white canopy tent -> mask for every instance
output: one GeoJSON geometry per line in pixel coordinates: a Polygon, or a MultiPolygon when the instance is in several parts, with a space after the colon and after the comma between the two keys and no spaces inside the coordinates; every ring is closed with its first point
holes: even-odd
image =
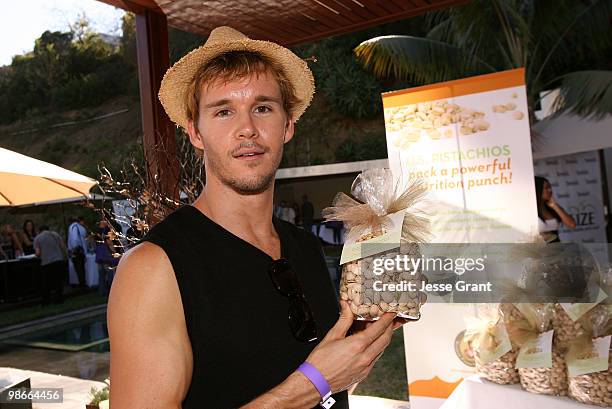
{"type": "Polygon", "coordinates": [[[534,113],[540,121],[531,127],[535,132],[532,142],[533,159],[541,159],[603,149],[612,148],[612,116],[609,115],[600,120],[590,119],[568,114],[562,114],[558,116],[553,116],[555,108],[554,103],[560,91],[554,90],[542,95],[541,105],[542,109],[534,113]]]}

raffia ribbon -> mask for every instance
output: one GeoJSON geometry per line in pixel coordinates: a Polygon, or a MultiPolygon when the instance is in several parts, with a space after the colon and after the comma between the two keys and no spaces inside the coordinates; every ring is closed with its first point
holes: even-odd
{"type": "MultiPolygon", "coordinates": [[[[482,355],[477,351],[487,351],[491,354],[499,345],[500,341],[496,335],[498,326],[503,324],[502,316],[497,307],[488,306],[480,309],[478,317],[469,317],[466,319],[467,327],[464,336],[471,344],[477,356],[482,355]]],[[[488,362],[482,362],[483,364],[488,362]]]]}
{"type": "Polygon", "coordinates": [[[510,320],[506,325],[506,328],[511,341],[516,346],[521,347],[529,341],[538,337],[541,333],[545,332],[551,320],[553,312],[553,304],[515,304],[525,319],[510,320]]]}
{"type": "MultiPolygon", "coordinates": [[[[406,210],[402,227],[402,241],[425,242],[429,233],[429,219],[423,211],[416,209],[415,205],[424,199],[427,189],[424,181],[416,180],[411,183],[398,195],[396,187],[391,189],[387,186],[379,191],[367,191],[367,195],[355,188],[355,183],[352,191],[354,195],[369,198],[371,202],[357,200],[341,192],[336,195],[331,206],[323,209],[322,216],[327,221],[342,221],[345,225],[349,232],[349,236],[356,239],[368,233],[383,233],[391,224],[391,220],[388,215],[406,210]]],[[[356,179],[357,183],[360,177],[367,180],[368,175],[365,171],[356,179]]],[[[390,177],[387,183],[392,183],[390,177]]]]}

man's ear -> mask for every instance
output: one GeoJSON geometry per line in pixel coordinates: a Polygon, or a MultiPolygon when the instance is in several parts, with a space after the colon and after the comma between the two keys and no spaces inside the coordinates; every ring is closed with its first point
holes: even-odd
{"type": "Polygon", "coordinates": [[[295,129],[295,122],[293,118],[289,116],[285,125],[284,136],[283,134],[284,143],[287,143],[293,138],[295,129]]]}
{"type": "Polygon", "coordinates": [[[203,151],[204,149],[200,134],[193,120],[189,120],[187,124],[187,130],[186,130],[189,136],[190,140],[190,141],[194,147],[198,149],[203,151]]]}

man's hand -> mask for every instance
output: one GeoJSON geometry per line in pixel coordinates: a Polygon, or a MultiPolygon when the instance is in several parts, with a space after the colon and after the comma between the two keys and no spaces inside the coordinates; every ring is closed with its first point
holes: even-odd
{"type": "Polygon", "coordinates": [[[342,310],[340,318],[317,347],[310,354],[307,361],[318,369],[328,382],[334,393],[347,389],[353,384],[366,378],[376,361],[380,357],[391,340],[393,329],[399,324],[394,321],[396,313],[386,313],[375,322],[371,323],[364,329],[353,335],[347,336],[347,333],[353,324],[353,315],[346,301],[341,301],[342,310]]]}

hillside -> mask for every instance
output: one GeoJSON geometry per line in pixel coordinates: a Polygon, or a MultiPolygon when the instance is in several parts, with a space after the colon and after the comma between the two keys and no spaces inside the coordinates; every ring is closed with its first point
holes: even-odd
{"type": "MultiPolygon", "coordinates": [[[[103,161],[110,169],[118,169],[123,161],[140,148],[141,122],[139,101],[133,97],[124,96],[114,98],[97,107],[66,111],[18,121],[10,125],[0,126],[0,146],[39,159],[47,161],[94,178],[99,176],[97,165],[103,161]]],[[[382,118],[370,120],[357,120],[345,117],[330,110],[324,98],[320,94],[297,126],[296,136],[286,147],[282,167],[289,167],[367,159],[386,156],[382,118]]]]}
{"type": "Polygon", "coordinates": [[[97,107],[55,113],[27,120],[21,120],[9,125],[0,126],[0,146],[39,159],[47,161],[94,178],[99,176],[96,164],[103,162],[114,168],[126,156],[137,147],[141,130],[141,123],[139,101],[131,97],[122,96],[109,100],[97,107]]]}

